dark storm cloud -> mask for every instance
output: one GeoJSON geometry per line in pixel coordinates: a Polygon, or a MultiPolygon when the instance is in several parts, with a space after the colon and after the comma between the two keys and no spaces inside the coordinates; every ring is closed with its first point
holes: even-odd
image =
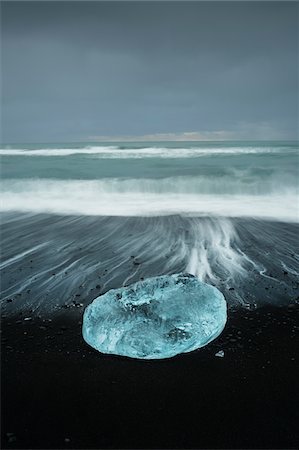
{"type": "Polygon", "coordinates": [[[2,75],[3,105],[2,124],[4,140],[8,142],[58,141],[83,140],[90,136],[111,135],[136,135],[198,131],[211,133],[218,130],[228,131],[237,137],[292,138],[296,137],[298,80],[297,15],[298,5],[293,2],[108,2],[8,2],[2,6],[2,75]]]}

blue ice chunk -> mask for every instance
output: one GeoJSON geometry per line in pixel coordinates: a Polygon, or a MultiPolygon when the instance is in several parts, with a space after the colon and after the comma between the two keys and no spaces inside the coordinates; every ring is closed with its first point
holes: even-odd
{"type": "Polygon", "coordinates": [[[202,282],[191,274],[175,274],[156,277],[137,282],[128,287],[112,290],[94,300],[85,310],[83,320],[83,337],[88,344],[102,353],[120,355],[133,358],[150,359],[159,359],[172,357],[178,354],[192,351],[206,345],[221,333],[227,320],[227,311],[226,302],[223,295],[217,288],[202,282]]]}

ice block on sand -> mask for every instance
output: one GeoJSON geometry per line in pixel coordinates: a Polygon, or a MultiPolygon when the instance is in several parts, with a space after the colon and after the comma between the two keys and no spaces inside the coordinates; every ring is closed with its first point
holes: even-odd
{"type": "Polygon", "coordinates": [[[206,345],[221,333],[227,320],[227,311],[226,302],[223,295],[217,288],[202,282],[192,275],[183,273],[150,278],[122,288],[111,290],[95,299],[85,310],[83,320],[83,337],[88,344],[103,353],[145,359],[159,359],[172,357],[178,354],[192,351],[206,345]]]}

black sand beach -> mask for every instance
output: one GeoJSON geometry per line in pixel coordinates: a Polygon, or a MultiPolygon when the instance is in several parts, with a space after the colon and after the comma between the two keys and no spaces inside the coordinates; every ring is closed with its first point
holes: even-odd
{"type": "Polygon", "coordinates": [[[297,224],[248,220],[227,221],[188,217],[138,218],[62,217],[53,215],[7,214],[2,216],[2,365],[2,395],[1,400],[2,448],[34,449],[43,448],[211,448],[296,449],[299,441],[298,424],[298,284],[295,273],[297,261],[294,253],[297,224]],[[101,293],[148,276],[182,271],[188,262],[188,252],[182,252],[183,244],[201,246],[200,236],[207,240],[214,263],[210,268],[217,277],[217,287],[223,291],[229,306],[227,324],[222,334],[205,348],[167,360],[141,361],[100,354],[88,346],[82,338],[82,315],[85,306],[101,293]],[[230,265],[236,262],[243,267],[243,272],[230,265]],[[228,254],[224,268],[222,256],[228,254]],[[222,349],[224,356],[215,356],[222,349]]]}
{"type": "Polygon", "coordinates": [[[222,335],[207,347],[189,354],[162,361],[140,361],[102,355],[90,348],[82,339],[79,309],[72,320],[66,315],[52,321],[35,319],[26,321],[23,315],[2,321],[2,448],[241,448],[292,448],[298,448],[298,401],[298,305],[281,308],[266,307],[252,311],[230,311],[227,325],[222,335]],[[214,356],[220,350],[224,350],[224,357],[214,356]]]}

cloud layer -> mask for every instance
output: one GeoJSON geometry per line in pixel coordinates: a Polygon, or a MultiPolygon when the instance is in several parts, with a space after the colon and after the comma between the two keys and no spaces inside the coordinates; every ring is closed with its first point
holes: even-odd
{"type": "Polygon", "coordinates": [[[297,3],[291,2],[152,2],[11,2],[2,4],[3,67],[2,72],[3,106],[2,122],[3,140],[7,142],[85,141],[91,137],[154,136],[193,139],[236,138],[249,139],[295,139],[297,134],[298,110],[297,104],[298,84],[297,3]]]}

